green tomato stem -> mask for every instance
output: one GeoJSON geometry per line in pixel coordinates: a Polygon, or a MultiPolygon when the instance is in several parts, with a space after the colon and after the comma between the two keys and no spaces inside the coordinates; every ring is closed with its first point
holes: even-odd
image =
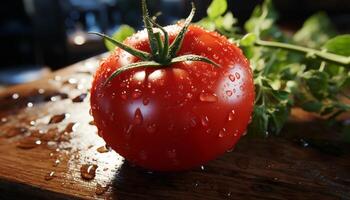
{"type": "Polygon", "coordinates": [[[310,48],[299,46],[291,44],[277,42],[271,41],[267,41],[259,39],[255,41],[255,45],[273,48],[277,48],[289,50],[301,53],[305,53],[308,56],[314,56],[325,61],[328,61],[337,64],[345,66],[349,66],[350,64],[350,57],[347,57],[331,53],[318,50],[310,48]]]}

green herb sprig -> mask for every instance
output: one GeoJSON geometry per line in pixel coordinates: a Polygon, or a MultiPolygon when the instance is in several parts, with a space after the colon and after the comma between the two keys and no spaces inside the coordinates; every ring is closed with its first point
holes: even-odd
{"type": "MultiPolygon", "coordinates": [[[[350,34],[338,35],[327,15],[323,12],[317,13],[306,20],[302,28],[292,35],[282,31],[275,23],[278,18],[278,14],[274,8],[271,0],[267,0],[255,8],[249,20],[245,21],[244,30],[237,26],[237,20],[231,12],[227,10],[227,0],[213,0],[207,10],[208,16],[200,20],[197,24],[211,31],[216,31],[224,35],[241,48],[250,62],[254,75],[254,80],[256,91],[256,98],[252,121],[248,131],[250,135],[267,135],[280,133],[290,114],[292,107],[300,107],[306,111],[316,113],[334,119],[343,112],[350,111],[350,104],[344,103],[344,99],[350,99],[350,34]]],[[[123,28],[115,34],[118,41],[122,41],[121,36],[128,36],[133,33],[128,29],[123,28]]]]}

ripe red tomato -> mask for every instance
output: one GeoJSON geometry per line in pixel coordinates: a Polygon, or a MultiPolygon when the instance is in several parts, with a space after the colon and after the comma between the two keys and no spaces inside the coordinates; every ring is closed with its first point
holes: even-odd
{"type": "MultiPolygon", "coordinates": [[[[232,44],[224,37],[214,32],[209,32],[199,27],[191,25],[186,34],[181,48],[177,55],[194,54],[204,56],[218,63],[220,67],[201,62],[181,62],[160,68],[142,67],[123,72],[104,86],[105,81],[114,71],[122,66],[139,61],[139,59],[118,48],[106,59],[102,62],[95,75],[91,90],[91,108],[95,123],[99,130],[99,134],[103,137],[108,145],[129,161],[137,165],[148,169],[162,171],[172,171],[189,169],[204,164],[231,149],[246,130],[253,109],[254,95],[254,87],[252,74],[248,61],[244,56],[239,48],[232,44]]],[[[141,31],[128,38],[124,43],[140,50],[151,52],[146,31],[141,31]]],[[[178,25],[173,25],[165,28],[170,35],[171,43],[182,27],[178,25]]]]}

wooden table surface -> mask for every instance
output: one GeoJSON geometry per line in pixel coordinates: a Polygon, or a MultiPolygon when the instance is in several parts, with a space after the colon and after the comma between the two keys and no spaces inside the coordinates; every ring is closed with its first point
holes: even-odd
{"type": "Polygon", "coordinates": [[[190,171],[178,173],[164,173],[148,172],[130,165],[114,151],[105,152],[104,142],[97,134],[97,129],[91,122],[92,118],[89,114],[89,100],[88,91],[95,68],[98,64],[100,57],[95,57],[58,71],[46,79],[10,88],[0,94],[0,199],[135,199],[350,199],[350,144],[341,141],[342,126],[349,125],[349,120],[345,120],[338,126],[329,126],[323,121],[309,116],[297,109],[293,109],[293,116],[284,129],[281,137],[257,138],[244,137],[239,142],[235,149],[206,165],[190,171]],[[96,173],[92,170],[97,167],[96,173]]]}

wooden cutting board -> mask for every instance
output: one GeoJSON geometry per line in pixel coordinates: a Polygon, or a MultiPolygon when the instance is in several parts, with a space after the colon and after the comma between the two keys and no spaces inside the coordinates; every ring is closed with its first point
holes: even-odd
{"type": "Polygon", "coordinates": [[[58,71],[46,79],[27,84],[9,88],[0,95],[0,200],[15,199],[350,199],[350,145],[339,140],[342,126],[330,127],[324,122],[306,114],[297,109],[293,110],[293,117],[284,129],[281,137],[257,138],[244,137],[232,152],[229,152],[206,165],[190,171],[179,173],[161,173],[151,172],[132,166],[116,153],[103,148],[105,143],[97,134],[97,129],[91,122],[92,118],[89,114],[89,100],[88,91],[93,73],[101,58],[98,56],[58,71]]]}

